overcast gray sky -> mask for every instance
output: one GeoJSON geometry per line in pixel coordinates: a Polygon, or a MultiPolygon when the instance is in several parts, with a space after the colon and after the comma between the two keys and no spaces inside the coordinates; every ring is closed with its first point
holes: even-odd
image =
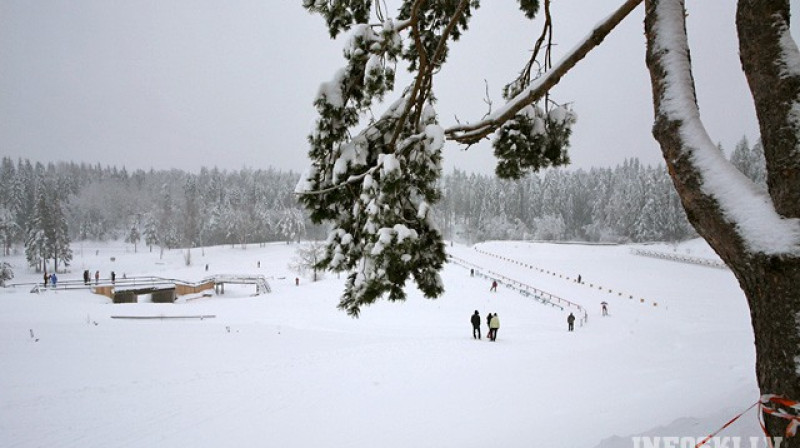
{"type": "MultiPolygon", "coordinates": [[[[244,167],[302,171],[307,164],[306,137],[314,122],[313,99],[320,83],[328,80],[342,63],[341,42],[330,41],[322,18],[305,13],[300,0],[166,0],[82,0],[71,2],[55,0],[0,0],[0,156],[25,157],[37,161],[72,161],[141,168],[198,170],[201,166],[237,169],[244,167]]],[[[612,166],[631,156],[652,164],[661,162],[660,152],[650,133],[653,115],[649,79],[644,60],[643,11],[642,5],[554,89],[555,101],[572,103],[579,117],[572,138],[571,158],[575,167],[612,166]]],[[[485,79],[496,108],[501,104],[500,89],[521,68],[538,33],[540,22],[524,20],[513,0],[485,0],[473,18],[469,33],[452,48],[450,62],[435,80],[442,124],[478,120],[485,111],[485,79]]],[[[712,138],[730,150],[744,134],[753,142],[758,136],[753,107],[738,60],[734,0],[687,0],[690,43],[702,117],[712,138]]],[[[622,2],[618,0],[553,0],[555,61],[622,2]]],[[[450,143],[445,152],[445,167],[491,174],[495,164],[488,142],[465,151],[450,143]]],[[[792,11],[796,17],[800,0],[791,0],[792,11]]],[[[800,36],[795,19],[793,36],[800,36]]]]}

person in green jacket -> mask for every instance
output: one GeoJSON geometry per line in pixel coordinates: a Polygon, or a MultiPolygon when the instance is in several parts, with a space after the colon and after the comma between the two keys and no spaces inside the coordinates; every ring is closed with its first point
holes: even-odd
{"type": "Polygon", "coordinates": [[[498,314],[494,313],[493,317],[491,318],[490,325],[490,329],[491,335],[490,337],[491,341],[495,341],[497,336],[497,332],[499,328],[500,324],[498,314]]]}

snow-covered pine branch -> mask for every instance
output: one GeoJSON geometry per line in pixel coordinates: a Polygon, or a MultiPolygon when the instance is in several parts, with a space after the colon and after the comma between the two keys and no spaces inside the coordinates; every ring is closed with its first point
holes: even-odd
{"type": "Polygon", "coordinates": [[[389,300],[405,299],[403,287],[411,276],[427,297],[436,297],[443,291],[438,272],[445,260],[442,238],[427,211],[441,197],[437,185],[441,172],[440,164],[444,135],[432,103],[433,75],[446,58],[449,39],[457,39],[466,25],[476,1],[462,0],[458,2],[406,3],[395,20],[384,20],[380,26],[368,25],[359,5],[341,13],[331,10],[325,2],[306,3],[306,7],[325,16],[332,34],[353,28],[344,53],[347,65],[321,86],[315,103],[319,116],[314,130],[309,138],[311,166],[298,183],[296,191],[315,223],[331,223],[326,255],[320,266],[350,273],[340,307],[356,317],[361,307],[387,294],[389,300]],[[394,87],[394,71],[386,67],[401,57],[408,61],[416,76],[414,81],[379,119],[367,124],[362,131],[351,137],[361,118],[394,87]],[[407,48],[403,48],[401,36],[393,23],[401,23],[412,37],[407,48]]]}

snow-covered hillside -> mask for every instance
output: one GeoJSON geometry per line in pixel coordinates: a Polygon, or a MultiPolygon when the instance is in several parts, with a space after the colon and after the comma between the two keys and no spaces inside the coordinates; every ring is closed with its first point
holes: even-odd
{"type": "MultiPolygon", "coordinates": [[[[651,433],[705,436],[759,398],[755,380],[753,338],[745,299],[730,271],[633,255],[629,246],[597,246],[494,242],[471,247],[449,246],[450,253],[481,267],[473,278],[465,267],[449,264],[442,273],[446,294],[433,302],[410,290],[407,303],[381,302],[364,310],[356,321],[335,308],[344,283],[334,275],[314,284],[302,278],[298,287],[287,266],[297,246],[284,244],[192,250],[192,266],[185,266],[182,251],[134,253],[123,245],[75,244],[72,271],[59,279],[80,279],[84,269],[120,276],[152,275],[196,281],[211,274],[266,275],[273,293],[256,296],[253,285],[226,286],[226,293],[173,304],[111,304],[108,298],[85,291],[50,291],[32,295],[27,287],[0,289],[0,445],[8,447],[174,447],[266,446],[295,447],[550,447],[632,446],[629,435],[651,433]],[[488,269],[577,303],[589,312],[588,324],[567,333],[566,311],[540,303],[501,284],[496,293],[489,292],[488,269]],[[469,318],[473,311],[498,313],[501,325],[496,342],[472,339],[469,318]],[[121,320],[110,316],[202,315],[216,316],[207,319],[121,320]],[[601,316],[602,301],[608,301],[610,316],[601,316]]],[[[647,248],[715,258],[701,241],[685,245],[647,248]]],[[[724,434],[759,435],[752,410],[724,434]]],[[[40,275],[22,269],[23,258],[12,257],[18,283],[39,281],[40,275]]]]}

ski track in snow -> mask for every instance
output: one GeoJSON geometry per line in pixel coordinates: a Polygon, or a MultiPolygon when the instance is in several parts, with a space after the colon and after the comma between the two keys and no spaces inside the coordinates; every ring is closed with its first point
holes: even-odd
{"type": "MultiPolygon", "coordinates": [[[[196,266],[184,266],[182,251],[167,252],[163,261],[156,254],[127,252],[124,247],[103,243],[76,254],[72,270],[60,278],[79,278],[83,269],[113,268],[119,273],[198,279],[213,273],[264,274],[274,292],[252,298],[253,287],[228,285],[226,294],[172,305],[146,303],[114,305],[104,298],[82,291],[49,291],[36,295],[23,288],[0,289],[0,426],[0,446],[117,447],[187,446],[476,447],[499,443],[507,447],[554,446],[631,446],[629,435],[645,433],[661,426],[688,436],[705,436],[756,399],[752,334],[746,302],[730,271],[633,256],[628,247],[492,242],[477,245],[482,250],[559,274],[547,274],[458,245],[447,248],[454,255],[584,306],[589,312],[588,325],[566,332],[566,312],[544,305],[504,287],[490,294],[488,279],[469,276],[469,270],[451,263],[444,270],[445,296],[429,301],[411,286],[406,303],[380,302],[364,309],[356,321],[335,309],[344,282],[333,274],[317,284],[302,280],[298,288],[288,267],[295,245],[205,248],[205,255],[193,253],[196,266]],[[486,313],[498,312],[501,324],[497,342],[472,340],[469,317],[476,308],[482,316],[484,338],[486,313]],[[174,308],[185,314],[214,314],[218,317],[201,321],[117,321],[110,315],[167,313],[174,308]],[[610,317],[600,316],[601,301],[609,302],[610,317]],[[32,342],[28,331],[33,329],[40,342],[32,342]]],[[[655,249],[713,256],[705,245],[695,241],[677,248],[665,244],[655,249]]],[[[742,435],[759,435],[754,412],[731,429],[742,435]]],[[[37,281],[40,275],[17,270],[16,282],[37,281]]],[[[19,267],[23,258],[10,259],[19,267]]]]}

